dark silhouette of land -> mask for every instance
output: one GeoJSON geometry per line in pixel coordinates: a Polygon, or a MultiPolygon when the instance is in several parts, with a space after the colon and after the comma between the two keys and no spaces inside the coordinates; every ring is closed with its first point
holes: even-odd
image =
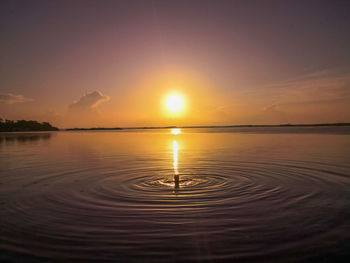
{"type": "Polygon", "coordinates": [[[215,126],[161,126],[139,127],[122,127],[106,128],[100,127],[88,128],[69,128],[65,130],[70,131],[92,130],[127,130],[131,129],[135,130],[140,129],[161,129],[182,128],[184,129],[189,128],[239,128],[260,127],[320,127],[325,126],[323,127],[336,126],[350,126],[350,123],[320,123],[318,124],[289,124],[267,125],[227,125],[219,126],[221,125],[215,126]]]}
{"type": "Polygon", "coordinates": [[[42,122],[42,123],[36,121],[30,120],[29,121],[23,120],[14,121],[10,120],[7,120],[3,121],[0,117],[0,132],[16,132],[37,131],[56,131],[60,129],[53,127],[50,123],[46,122],[42,122]]]}

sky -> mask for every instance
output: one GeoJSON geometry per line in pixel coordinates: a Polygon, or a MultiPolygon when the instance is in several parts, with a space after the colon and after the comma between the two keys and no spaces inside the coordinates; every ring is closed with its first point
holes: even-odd
{"type": "Polygon", "coordinates": [[[213,125],[350,122],[350,2],[337,0],[280,1],[168,0],[148,0],[108,1],[104,0],[36,1],[32,0],[14,1],[1,0],[0,8],[0,117],[4,119],[30,119],[49,122],[61,128],[76,127],[107,127],[185,125],[213,125]],[[164,101],[167,96],[174,93],[181,95],[184,101],[184,109],[178,115],[167,112],[164,101]]]}

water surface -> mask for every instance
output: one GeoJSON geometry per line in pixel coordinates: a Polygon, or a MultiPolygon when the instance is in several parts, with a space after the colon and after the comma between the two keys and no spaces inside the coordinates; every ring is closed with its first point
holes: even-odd
{"type": "Polygon", "coordinates": [[[247,129],[182,129],[181,134],[173,135],[170,130],[132,131],[58,132],[50,133],[0,134],[0,260],[7,262],[211,262],[348,262],[350,255],[350,134],[348,127],[318,128],[247,129]]]}

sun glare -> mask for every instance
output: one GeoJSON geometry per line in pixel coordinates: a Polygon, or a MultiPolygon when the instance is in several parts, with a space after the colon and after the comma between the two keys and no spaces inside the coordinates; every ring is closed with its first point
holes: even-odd
{"type": "Polygon", "coordinates": [[[182,97],[183,96],[181,96],[177,94],[170,94],[166,99],[166,108],[172,113],[178,113],[183,109],[184,105],[184,101],[182,97]]]}
{"type": "Polygon", "coordinates": [[[171,128],[171,133],[175,135],[177,135],[181,133],[181,130],[177,128],[173,128],[172,130],[171,128]]]}

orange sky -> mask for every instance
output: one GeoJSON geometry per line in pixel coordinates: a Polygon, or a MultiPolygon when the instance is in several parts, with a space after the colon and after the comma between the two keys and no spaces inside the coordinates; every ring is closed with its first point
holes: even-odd
{"type": "Polygon", "coordinates": [[[200,5],[195,1],[154,1],[151,6],[148,1],[137,1],[132,4],[127,1],[107,1],[102,5],[97,1],[81,2],[59,1],[54,5],[44,2],[26,1],[15,3],[10,1],[3,4],[0,12],[0,36],[3,41],[0,47],[0,117],[10,119],[31,119],[49,122],[61,128],[72,127],[112,127],[135,126],[261,124],[300,123],[350,122],[350,53],[347,49],[350,45],[350,18],[341,3],[289,3],[285,4],[237,1],[200,1],[200,5]],[[163,98],[172,93],[181,94],[185,101],[185,110],[175,116],[166,111],[163,98]]]}

